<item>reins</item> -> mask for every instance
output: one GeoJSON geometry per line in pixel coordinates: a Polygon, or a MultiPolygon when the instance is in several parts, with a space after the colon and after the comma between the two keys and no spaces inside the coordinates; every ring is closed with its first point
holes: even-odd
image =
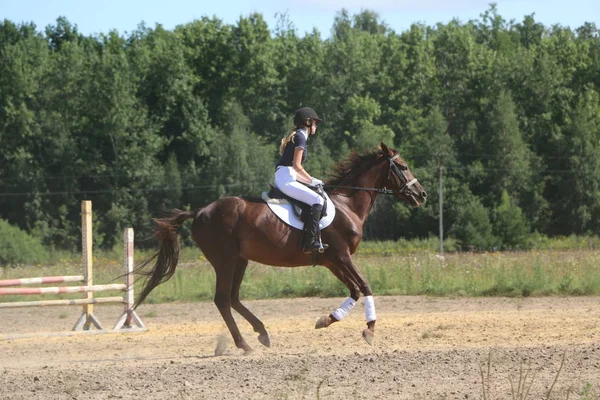
{"type": "Polygon", "coordinates": [[[334,185],[324,184],[323,186],[324,188],[343,189],[353,190],[368,191],[376,192],[379,194],[392,195],[396,193],[396,192],[390,189],[385,188],[381,189],[375,188],[368,188],[360,187],[344,186],[334,185]]]}
{"type": "Polygon", "coordinates": [[[400,189],[396,190],[387,189],[385,187],[381,189],[377,188],[369,188],[348,186],[344,186],[324,184],[323,188],[344,189],[353,190],[368,191],[375,192],[379,194],[390,195],[394,195],[399,194],[407,190],[417,182],[416,177],[409,182],[408,183],[403,173],[399,169],[393,161],[400,156],[397,154],[387,159],[389,160],[388,180],[393,170],[400,180],[403,185],[400,189]]]}

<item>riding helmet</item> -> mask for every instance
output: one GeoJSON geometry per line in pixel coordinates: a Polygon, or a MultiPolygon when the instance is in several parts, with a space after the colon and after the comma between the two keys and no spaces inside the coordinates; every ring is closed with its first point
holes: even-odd
{"type": "Polygon", "coordinates": [[[297,110],[294,115],[293,121],[296,126],[304,126],[307,119],[315,120],[320,122],[323,121],[312,108],[304,107],[297,110]]]}

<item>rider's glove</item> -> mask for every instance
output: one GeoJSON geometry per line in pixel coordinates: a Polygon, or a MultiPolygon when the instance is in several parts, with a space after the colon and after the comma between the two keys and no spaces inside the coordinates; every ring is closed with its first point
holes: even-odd
{"type": "Polygon", "coordinates": [[[322,186],[324,182],[319,179],[313,177],[311,181],[311,186],[322,186]]]}

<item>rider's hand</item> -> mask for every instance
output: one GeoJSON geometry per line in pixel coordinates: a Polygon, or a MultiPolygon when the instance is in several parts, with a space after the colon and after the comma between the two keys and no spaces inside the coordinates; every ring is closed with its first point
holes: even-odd
{"type": "Polygon", "coordinates": [[[322,186],[324,182],[319,179],[313,177],[311,181],[311,186],[322,186]]]}

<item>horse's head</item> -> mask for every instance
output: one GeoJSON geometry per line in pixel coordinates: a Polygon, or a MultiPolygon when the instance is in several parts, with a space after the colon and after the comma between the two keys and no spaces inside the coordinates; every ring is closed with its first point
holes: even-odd
{"type": "Polygon", "coordinates": [[[384,179],[384,186],[393,191],[395,196],[399,199],[403,199],[409,202],[413,207],[417,207],[425,203],[427,196],[426,192],[410,170],[406,162],[400,157],[399,153],[388,147],[381,141],[381,148],[383,155],[387,160],[389,164],[387,175],[384,179]]]}

